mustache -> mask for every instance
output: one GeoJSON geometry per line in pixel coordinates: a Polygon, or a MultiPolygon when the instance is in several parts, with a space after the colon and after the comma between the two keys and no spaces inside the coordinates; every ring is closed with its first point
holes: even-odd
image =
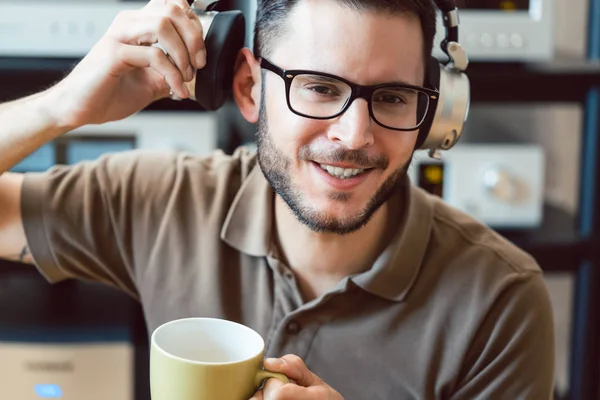
{"type": "Polygon", "coordinates": [[[298,156],[299,160],[304,161],[315,161],[321,164],[337,163],[342,162],[346,162],[354,164],[363,169],[373,168],[384,169],[389,165],[389,161],[387,157],[383,155],[373,157],[368,155],[364,150],[349,150],[345,149],[325,150],[312,151],[308,146],[302,146],[299,151],[298,156]]]}

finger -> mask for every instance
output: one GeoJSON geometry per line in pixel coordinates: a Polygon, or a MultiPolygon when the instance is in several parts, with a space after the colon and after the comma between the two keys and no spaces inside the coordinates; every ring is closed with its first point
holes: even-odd
{"type": "Polygon", "coordinates": [[[181,73],[177,68],[167,57],[161,49],[154,47],[140,46],[136,46],[121,44],[117,50],[117,56],[125,68],[130,67],[145,68],[150,67],[164,77],[166,82],[178,97],[183,98],[189,97],[189,92],[185,86],[181,73]]]}
{"type": "MultiPolygon", "coordinates": [[[[197,17],[190,18],[182,8],[174,4],[160,7],[156,6],[140,11],[127,10],[119,13],[106,34],[122,43],[141,45],[147,45],[159,42],[161,47],[167,51],[169,55],[179,67],[189,82],[193,77],[193,67],[202,68],[206,62],[202,26],[197,17]]],[[[193,14],[192,10],[188,6],[187,10],[193,14]]]]}
{"type": "Polygon", "coordinates": [[[261,390],[255,393],[252,398],[248,399],[251,400],[264,400],[263,393],[263,391],[261,390]]]}
{"type": "Polygon", "coordinates": [[[279,380],[275,378],[270,378],[266,380],[263,388],[264,400],[272,400],[279,399],[279,394],[281,389],[285,384],[279,380]]]}
{"type": "Polygon", "coordinates": [[[203,28],[198,17],[193,10],[185,0],[162,0],[162,2],[156,4],[152,7],[150,12],[159,14],[156,15],[167,15],[171,20],[176,30],[186,46],[191,64],[197,68],[203,68],[206,62],[206,57],[205,44],[203,38],[203,28]]]}
{"type": "Polygon", "coordinates": [[[170,4],[176,4],[182,7],[183,8],[191,8],[187,0],[150,0],[147,5],[146,7],[159,6],[170,4]]]}
{"type": "Polygon", "coordinates": [[[158,43],[163,50],[168,54],[188,81],[193,78],[193,70],[189,58],[187,48],[169,17],[162,15],[157,15],[151,16],[140,14],[134,14],[136,15],[121,17],[117,28],[110,32],[111,36],[122,43],[142,45],[158,43]]]}
{"type": "Polygon", "coordinates": [[[324,382],[309,370],[301,358],[293,354],[289,354],[279,358],[268,358],[264,360],[264,368],[273,372],[279,372],[285,374],[290,379],[294,381],[301,386],[309,386],[321,384],[324,382]]]}
{"type": "Polygon", "coordinates": [[[329,389],[324,386],[318,386],[304,387],[292,384],[284,384],[275,379],[270,378],[263,390],[264,394],[264,400],[301,400],[330,399],[333,393],[329,391],[329,389]]]}
{"type": "Polygon", "coordinates": [[[189,57],[189,53],[184,42],[175,27],[172,19],[161,16],[157,16],[156,19],[157,29],[156,33],[157,37],[155,39],[160,46],[168,55],[178,67],[186,81],[192,80],[194,71],[189,57]]]}

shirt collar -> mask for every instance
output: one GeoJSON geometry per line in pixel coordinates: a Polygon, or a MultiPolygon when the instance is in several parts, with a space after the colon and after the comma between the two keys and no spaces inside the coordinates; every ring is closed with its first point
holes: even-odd
{"type": "Polygon", "coordinates": [[[231,246],[246,254],[259,257],[268,255],[272,238],[272,230],[274,199],[274,192],[265,177],[260,167],[257,163],[243,182],[231,205],[221,231],[221,238],[231,246]]]}
{"type": "MultiPolygon", "coordinates": [[[[413,186],[408,178],[405,178],[398,195],[391,200],[403,208],[402,217],[398,224],[398,228],[390,244],[382,253],[368,271],[350,277],[354,283],[364,290],[392,301],[403,301],[416,281],[425,253],[432,224],[433,212],[431,203],[423,191],[413,186]]],[[[232,203],[221,231],[221,238],[232,247],[248,255],[259,257],[268,256],[271,247],[274,209],[274,193],[260,167],[257,163],[242,184],[232,203]]]]}
{"type": "Polygon", "coordinates": [[[403,209],[396,233],[388,246],[377,259],[370,270],[353,276],[352,280],[364,290],[392,301],[403,301],[416,281],[423,261],[432,227],[433,209],[430,201],[423,190],[412,185],[408,177],[403,182],[399,195],[392,199],[397,205],[403,209]]]}

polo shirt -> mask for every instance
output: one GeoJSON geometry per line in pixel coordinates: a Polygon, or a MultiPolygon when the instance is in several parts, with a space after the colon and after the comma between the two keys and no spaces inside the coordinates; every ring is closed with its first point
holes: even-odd
{"type": "Polygon", "coordinates": [[[346,277],[321,297],[304,302],[291,268],[281,261],[274,244],[274,193],[263,174],[254,153],[241,147],[231,156],[218,151],[208,156],[139,150],[113,154],[72,166],[57,166],[45,172],[26,174],[22,191],[22,214],[28,243],[37,268],[50,283],[71,279],[93,280],[122,290],[141,301],[149,332],[167,321],[187,317],[217,317],[239,322],[257,331],[266,340],[265,356],[299,355],[313,372],[348,399],[552,399],[554,370],[554,332],[552,308],[541,270],[533,259],[490,229],[405,180],[390,202],[401,210],[394,238],[368,271],[346,277]]]}

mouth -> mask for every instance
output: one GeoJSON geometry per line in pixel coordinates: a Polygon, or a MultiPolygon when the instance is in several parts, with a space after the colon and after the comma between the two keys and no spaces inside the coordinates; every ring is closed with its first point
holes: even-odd
{"type": "Polygon", "coordinates": [[[336,178],[344,180],[346,179],[350,179],[359,175],[370,169],[345,168],[324,164],[318,164],[320,168],[327,172],[330,175],[336,178]]]}
{"type": "Polygon", "coordinates": [[[318,163],[313,161],[314,162],[310,162],[311,168],[317,180],[326,184],[329,188],[338,191],[345,191],[354,190],[364,183],[375,169],[376,168],[353,168],[356,166],[347,165],[339,166],[318,163]]]}

